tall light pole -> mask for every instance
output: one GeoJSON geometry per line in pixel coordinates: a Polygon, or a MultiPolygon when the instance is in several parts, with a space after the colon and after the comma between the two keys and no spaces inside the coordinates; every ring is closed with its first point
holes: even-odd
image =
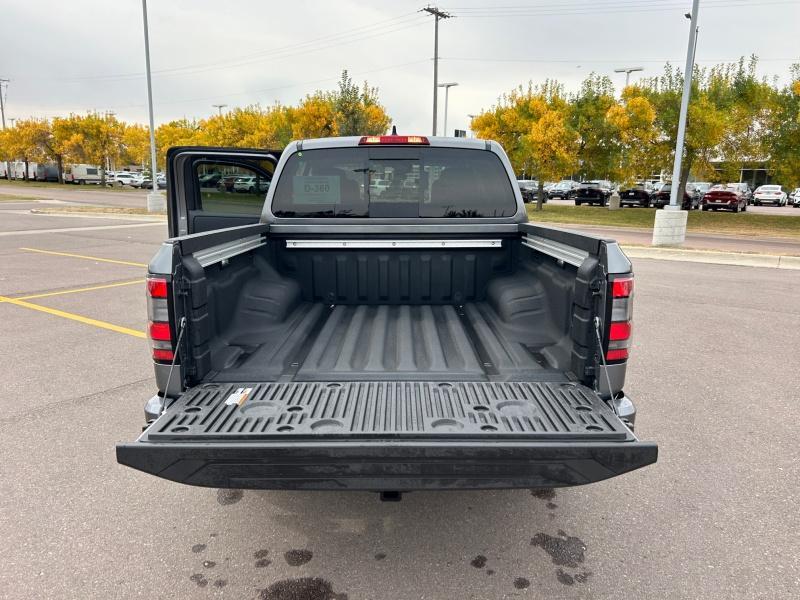
{"type": "Polygon", "coordinates": [[[472,136],[473,138],[475,137],[475,133],[473,129],[472,128],[472,122],[475,118],[478,115],[472,114],[467,114],[467,115],[470,120],[470,131],[472,132],[472,136]]]}
{"type": "Polygon", "coordinates": [[[613,70],[616,73],[625,73],[626,75],[625,83],[625,87],[628,87],[629,83],[630,73],[643,71],[645,69],[642,67],[626,67],[613,70]]]}
{"type": "Polygon", "coordinates": [[[222,109],[228,106],[227,104],[212,104],[212,107],[217,108],[219,116],[223,115],[222,114],[222,109]]]}
{"type": "MultiPolygon", "coordinates": [[[[443,135],[447,136],[447,116],[448,108],[449,92],[449,88],[459,85],[457,82],[449,82],[447,83],[438,84],[438,87],[442,87],[445,88],[445,103],[444,114],[443,131],[443,135]]],[[[434,131],[434,135],[436,134],[434,131]]]]}
{"type": "Polygon", "coordinates": [[[437,113],[438,99],[437,95],[438,89],[438,24],[440,19],[452,18],[451,14],[440,10],[436,7],[428,6],[420,10],[435,16],[434,62],[433,100],[433,111],[432,134],[435,137],[437,133],[437,113]]]}
{"type": "Polygon", "coordinates": [[[147,206],[148,212],[162,211],[166,209],[165,199],[161,195],[157,193],[157,170],[155,137],[153,104],[152,97],[152,87],[150,61],[148,17],[146,0],[142,0],[145,54],[146,68],[146,75],[148,102],[150,135],[151,167],[151,174],[152,188],[150,193],[147,198],[147,206]]]}
{"type": "Polygon", "coordinates": [[[657,211],[653,235],[653,245],[681,245],[685,240],[686,226],[688,212],[682,211],[679,201],[679,193],[688,107],[691,93],[691,87],[695,54],[695,43],[698,27],[699,0],[693,0],[693,6],[691,14],[686,15],[691,20],[684,77],[684,84],[680,108],[679,119],[670,194],[670,205],[661,211],[657,211]]]}
{"type": "MultiPolygon", "coordinates": [[[[4,104],[3,89],[3,85],[7,86],[10,80],[6,79],[0,78],[0,118],[2,121],[2,128],[4,131],[6,127],[5,120],[4,104]]],[[[7,179],[11,180],[10,171],[10,166],[9,161],[5,161],[6,163],[6,175],[7,179]]]]}

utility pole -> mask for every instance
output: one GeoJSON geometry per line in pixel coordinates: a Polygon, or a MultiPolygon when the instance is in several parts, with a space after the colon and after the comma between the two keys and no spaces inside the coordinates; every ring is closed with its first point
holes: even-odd
{"type": "Polygon", "coordinates": [[[152,188],[150,193],[147,198],[147,204],[148,212],[153,212],[162,211],[166,209],[165,199],[160,196],[157,192],[157,170],[154,119],[150,61],[148,21],[146,0],[142,0],[145,54],[148,103],[149,115],[150,139],[151,161],[151,178],[152,188]]]}
{"type": "Polygon", "coordinates": [[[227,104],[212,104],[212,107],[217,108],[219,116],[222,116],[222,109],[228,106],[227,104]]]}
{"type": "MultiPolygon", "coordinates": [[[[0,78],[0,117],[2,121],[2,129],[5,130],[6,128],[4,108],[3,85],[8,86],[9,80],[7,79],[0,78]]],[[[8,161],[6,161],[6,178],[10,180],[10,166],[8,161]]]]}
{"type": "Polygon", "coordinates": [[[628,87],[629,83],[630,73],[643,71],[645,69],[642,67],[628,67],[624,68],[614,69],[614,73],[625,73],[626,75],[625,83],[625,87],[628,87]]]}
{"type": "Polygon", "coordinates": [[[688,107],[691,93],[691,87],[695,54],[695,43],[698,27],[699,0],[693,0],[692,13],[684,15],[691,20],[684,77],[684,84],[680,108],[678,128],[670,193],[670,204],[665,209],[656,212],[656,216],[653,235],[653,245],[680,245],[685,241],[686,227],[688,212],[680,210],[682,202],[679,203],[679,193],[688,107]]]}
{"type": "Polygon", "coordinates": [[[450,87],[458,86],[458,82],[450,82],[446,83],[438,84],[438,87],[442,87],[445,88],[445,105],[444,114],[443,131],[443,135],[447,136],[447,117],[448,111],[449,91],[450,87]]]}
{"type": "Polygon", "coordinates": [[[435,7],[428,6],[420,10],[435,16],[434,58],[434,70],[433,93],[433,112],[432,133],[433,137],[437,135],[437,113],[438,99],[437,95],[438,89],[438,24],[440,19],[452,18],[452,15],[435,7]]]}

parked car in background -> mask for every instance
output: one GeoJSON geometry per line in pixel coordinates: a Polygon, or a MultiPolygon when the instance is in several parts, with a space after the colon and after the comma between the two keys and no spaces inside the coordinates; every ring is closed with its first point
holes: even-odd
{"type": "Polygon", "coordinates": [[[713,184],[710,182],[693,182],[693,184],[698,191],[700,195],[701,200],[704,195],[712,188],[713,184]]]}
{"type": "Polygon", "coordinates": [[[141,188],[144,181],[146,177],[144,173],[135,173],[131,179],[130,185],[135,188],[141,188]]]}
{"type": "Polygon", "coordinates": [[[82,185],[87,184],[92,184],[99,185],[101,180],[99,167],[94,165],[82,164],[74,164],[65,166],[64,175],[64,182],[78,184],[82,185]]]}
{"type": "Polygon", "coordinates": [[[237,178],[241,177],[241,174],[234,174],[230,175],[223,175],[217,184],[217,190],[224,192],[234,192],[234,185],[237,178]]]}
{"type": "Polygon", "coordinates": [[[198,183],[201,188],[216,188],[218,184],[222,178],[222,174],[217,172],[213,172],[202,175],[198,178],[198,183]]]}
{"type": "Polygon", "coordinates": [[[372,196],[378,197],[386,190],[390,187],[392,182],[387,179],[370,179],[369,186],[369,191],[372,196]]]}
{"type": "MultiPolygon", "coordinates": [[[[536,202],[538,197],[538,180],[517,180],[523,200],[526,203],[536,202]]],[[[544,201],[545,203],[547,200],[547,196],[545,192],[544,201]]]]}
{"type": "Polygon", "coordinates": [[[785,206],[788,201],[788,197],[780,185],[770,184],[766,185],[763,185],[756,189],[753,195],[753,201],[756,206],[760,206],[762,204],[770,204],[778,206],[785,206]]]}
{"type": "Polygon", "coordinates": [[[107,184],[110,186],[116,186],[120,187],[125,185],[132,186],[133,181],[136,179],[136,174],[130,172],[124,171],[115,172],[114,175],[107,179],[107,184]]]}
{"type": "Polygon", "coordinates": [[[619,192],[621,206],[637,206],[649,208],[651,204],[651,197],[653,193],[653,186],[647,181],[636,182],[633,186],[621,188],[619,192]]]}
{"type": "Polygon", "coordinates": [[[789,203],[793,205],[796,208],[800,207],[800,188],[796,188],[789,194],[788,199],[789,203]]]}
{"type": "MultiPolygon", "coordinates": [[[[682,210],[692,210],[700,208],[700,195],[698,191],[692,183],[687,183],[681,204],[682,210]]],[[[652,204],[657,208],[662,208],[670,203],[671,187],[672,183],[666,183],[652,196],[652,204]]]]}
{"type": "Polygon", "coordinates": [[[574,199],[576,207],[584,204],[606,206],[612,193],[612,183],[606,180],[598,180],[594,181],[588,181],[580,183],[579,187],[575,190],[574,199]]]}
{"type": "Polygon", "coordinates": [[[265,193],[268,191],[270,182],[266,179],[253,176],[241,176],[235,180],[233,188],[236,192],[253,194],[260,193],[265,193]]]}
{"type": "Polygon", "coordinates": [[[747,196],[742,186],[738,184],[716,184],[702,197],[702,211],[715,210],[729,210],[733,212],[747,211],[747,196]]]}
{"type": "Polygon", "coordinates": [[[549,190],[547,195],[548,199],[559,198],[569,200],[574,198],[577,190],[580,185],[579,182],[571,180],[562,180],[556,184],[549,190]]]}
{"type": "MultiPolygon", "coordinates": [[[[156,180],[156,185],[157,189],[166,189],[167,184],[166,181],[166,176],[162,173],[157,173],[156,180]]],[[[139,184],[139,187],[143,189],[152,189],[153,187],[152,179],[149,175],[145,175],[139,184]]]]}

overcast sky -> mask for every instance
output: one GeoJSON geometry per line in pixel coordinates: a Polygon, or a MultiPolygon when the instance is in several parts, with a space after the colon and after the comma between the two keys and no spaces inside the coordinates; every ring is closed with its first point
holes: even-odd
{"type": "MultiPolygon", "coordinates": [[[[152,0],[148,1],[156,124],[182,117],[203,117],[216,110],[211,105],[292,104],[316,89],[333,89],[342,69],[380,89],[380,98],[401,132],[430,133],[432,96],[433,17],[419,11],[424,1],[289,0],[284,2],[248,0],[152,0]]],[[[684,66],[691,0],[502,0],[496,3],[454,0],[439,6],[455,16],[440,23],[440,82],[459,82],[450,92],[448,131],[467,127],[468,115],[492,106],[499,94],[529,80],[558,79],[572,92],[590,71],[611,75],[618,87],[625,76],[613,73],[614,67],[643,66],[645,71],[635,76],[658,75],[666,59],[684,66]]],[[[6,117],[19,118],[112,110],[123,120],[147,122],[141,0],[31,0],[3,3],[0,21],[0,78],[9,78],[6,117]]],[[[698,60],[701,66],[756,53],[761,59],[760,74],[787,79],[789,64],[800,61],[800,0],[701,0],[698,60]]],[[[440,97],[440,125],[443,111],[443,93],[440,97]]]]}

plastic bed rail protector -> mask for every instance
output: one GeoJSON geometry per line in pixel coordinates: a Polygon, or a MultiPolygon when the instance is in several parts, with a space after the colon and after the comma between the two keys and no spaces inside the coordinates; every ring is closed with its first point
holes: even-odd
{"type": "Polygon", "coordinates": [[[522,244],[528,247],[577,267],[580,267],[585,259],[590,255],[587,251],[580,250],[557,241],[551,240],[535,235],[527,234],[522,240],[522,244]]]}
{"type": "Polygon", "coordinates": [[[259,234],[216,245],[206,249],[196,251],[192,254],[202,267],[205,267],[246,252],[266,244],[264,236],[259,234]]]}
{"type": "Polygon", "coordinates": [[[286,247],[292,249],[322,249],[345,248],[361,249],[378,248],[431,248],[481,248],[502,247],[502,240],[498,239],[452,240],[439,240],[421,239],[417,240],[399,239],[395,240],[387,239],[372,240],[364,239],[353,239],[349,240],[286,240],[286,247]]]}

